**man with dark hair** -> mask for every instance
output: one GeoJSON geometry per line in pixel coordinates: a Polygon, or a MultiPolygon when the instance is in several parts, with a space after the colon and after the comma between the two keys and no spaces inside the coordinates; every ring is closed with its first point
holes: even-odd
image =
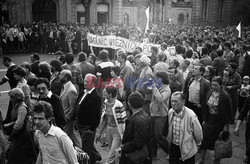
{"type": "Polygon", "coordinates": [[[186,95],[185,104],[186,106],[194,111],[198,118],[201,124],[202,124],[202,105],[204,104],[205,98],[207,94],[210,89],[210,82],[207,80],[202,76],[205,71],[205,67],[203,66],[195,66],[194,69],[193,73],[193,77],[186,83],[188,85],[184,87],[184,94],[186,95]]]}
{"type": "Polygon", "coordinates": [[[182,86],[183,88],[184,82],[185,84],[183,74],[181,70],[179,69],[180,65],[180,63],[178,59],[175,59],[170,62],[170,67],[174,67],[176,70],[176,74],[175,72],[176,79],[182,86]]]}
{"type": "Polygon", "coordinates": [[[76,65],[80,67],[83,79],[85,78],[85,76],[87,73],[96,74],[95,66],[91,64],[87,61],[87,57],[86,53],[82,52],[78,53],[78,62],[80,62],[76,65]]]}
{"type": "Polygon", "coordinates": [[[38,142],[40,149],[37,160],[36,164],[41,164],[45,162],[45,161],[49,163],[72,164],[78,164],[77,157],[72,142],[65,132],[63,132],[61,128],[56,127],[52,124],[53,116],[53,111],[52,107],[49,103],[42,101],[40,101],[34,105],[34,111],[33,116],[34,122],[37,128],[37,132],[36,130],[34,137],[36,142],[38,142]]]}
{"type": "Polygon", "coordinates": [[[207,47],[203,47],[202,50],[201,58],[202,57],[200,60],[200,63],[204,65],[205,67],[209,65],[212,65],[212,60],[210,56],[209,57],[209,52],[207,51],[209,51],[207,47]]]}
{"type": "Polygon", "coordinates": [[[56,125],[62,129],[63,129],[64,126],[66,121],[65,118],[65,117],[62,104],[62,100],[56,95],[52,93],[49,89],[50,89],[50,85],[48,80],[45,78],[39,78],[35,86],[39,95],[39,100],[45,101],[51,104],[52,107],[56,125]]]}
{"type": "Polygon", "coordinates": [[[39,73],[39,68],[40,58],[38,54],[36,53],[32,54],[30,57],[30,61],[32,62],[31,67],[31,72],[35,74],[37,77],[39,73]]]}
{"type": "Polygon", "coordinates": [[[17,67],[12,61],[9,57],[3,57],[3,62],[4,66],[6,66],[8,68],[5,76],[4,76],[0,82],[0,86],[1,85],[7,82],[8,80],[11,89],[15,88],[16,87],[18,82],[14,77],[14,75],[12,71],[17,67]]]}
{"type": "MultiPolygon", "coordinates": [[[[142,108],[144,101],[144,99],[142,95],[138,92],[132,92],[128,99],[128,104],[133,113],[133,114],[128,121],[127,119],[125,130],[123,137],[122,143],[120,164],[132,164],[136,163],[128,156],[128,153],[131,157],[135,151],[140,151],[141,149],[145,149],[145,152],[150,152],[150,147],[149,143],[150,139],[150,119],[149,117],[142,108]]],[[[139,162],[141,163],[148,162],[148,161],[152,162],[152,160],[149,156],[139,162]]]]}

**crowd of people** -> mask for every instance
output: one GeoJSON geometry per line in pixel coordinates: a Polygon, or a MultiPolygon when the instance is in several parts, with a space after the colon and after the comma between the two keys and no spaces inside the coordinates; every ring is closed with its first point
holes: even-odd
{"type": "MultiPolygon", "coordinates": [[[[234,134],[239,135],[240,126],[246,117],[246,153],[244,162],[250,164],[250,138],[249,134],[250,122],[249,110],[250,106],[250,52],[250,34],[247,26],[242,32],[242,37],[237,39],[232,38],[233,27],[197,26],[186,27],[170,25],[166,27],[158,25],[153,26],[145,34],[136,26],[129,27],[110,25],[83,27],[76,25],[59,25],[38,23],[30,26],[10,27],[11,26],[2,27],[2,42],[3,52],[23,50],[54,53],[55,57],[52,61],[41,61],[39,53],[33,53],[30,57],[30,63],[25,62],[18,66],[8,57],[3,57],[3,64],[8,68],[5,76],[0,82],[0,86],[8,81],[11,89],[8,93],[10,100],[6,117],[2,122],[2,131],[7,135],[11,145],[5,152],[4,142],[0,147],[7,164],[26,163],[78,163],[75,146],[81,149],[89,155],[89,163],[93,164],[103,158],[96,149],[94,142],[100,140],[105,132],[109,152],[105,163],[109,164],[121,163],[119,164],[150,163],[157,157],[157,149],[163,134],[165,135],[170,164],[184,163],[189,164],[195,164],[195,155],[199,152],[201,157],[196,162],[203,164],[207,150],[213,150],[217,139],[221,132],[228,132],[231,125],[236,124],[234,134]],[[112,50],[95,47],[92,52],[87,45],[86,31],[100,35],[115,35],[144,42],[160,44],[160,49],[152,45],[150,57],[142,53],[142,47],[138,47],[130,54],[122,49],[112,50]],[[175,46],[175,51],[170,52],[166,49],[170,46],[175,46]],[[23,44],[19,43],[19,36],[23,36],[23,44]],[[19,34],[15,37],[15,32],[19,34]]],[[[220,163],[221,158],[215,158],[214,164],[220,163]]],[[[4,136],[0,134],[1,142],[4,136]]]]}

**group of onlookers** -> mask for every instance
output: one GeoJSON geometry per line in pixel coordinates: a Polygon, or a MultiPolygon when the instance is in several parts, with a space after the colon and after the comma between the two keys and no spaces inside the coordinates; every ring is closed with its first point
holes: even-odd
{"type": "MultiPolygon", "coordinates": [[[[110,51],[106,49],[95,48],[93,53],[89,53],[88,47],[81,52],[75,57],[70,49],[68,54],[64,55],[63,51],[55,51],[55,59],[49,62],[41,61],[38,53],[33,53],[30,57],[31,64],[25,62],[18,67],[9,57],[3,57],[3,64],[8,68],[5,77],[0,81],[0,85],[8,81],[11,89],[8,94],[11,97],[6,117],[3,121],[3,130],[12,144],[5,153],[8,164],[15,163],[31,163],[35,161],[39,163],[77,163],[77,157],[73,150],[76,145],[89,155],[91,164],[103,159],[93,144],[95,140],[100,141],[105,130],[109,151],[106,163],[116,163],[120,148],[120,163],[151,163],[157,156],[157,145],[164,134],[168,144],[169,164],[182,163],[195,163],[195,156],[199,150],[201,157],[197,162],[202,164],[207,150],[214,149],[215,142],[222,131],[229,131],[229,127],[236,122],[234,134],[238,135],[240,126],[247,116],[246,133],[246,156],[244,160],[249,163],[249,119],[250,83],[250,48],[247,40],[248,34],[244,32],[244,39],[228,40],[228,31],[222,30],[217,33],[213,27],[207,27],[205,32],[201,32],[201,36],[193,36],[197,33],[190,28],[186,30],[176,26],[179,31],[170,30],[174,37],[166,35],[161,39],[159,31],[155,30],[156,34],[149,32],[144,36],[148,41],[161,44],[161,48],[151,47],[151,56],[143,55],[142,48],[137,47],[133,53],[129,53],[121,49],[110,51]],[[175,46],[175,51],[168,51],[167,46],[175,46]],[[180,38],[180,34],[186,36],[180,38]],[[239,116],[235,115],[239,111],[239,116]]],[[[94,29],[100,32],[109,28],[108,24],[107,27],[94,29]]],[[[214,164],[219,163],[221,159],[215,157],[214,164]]]]}

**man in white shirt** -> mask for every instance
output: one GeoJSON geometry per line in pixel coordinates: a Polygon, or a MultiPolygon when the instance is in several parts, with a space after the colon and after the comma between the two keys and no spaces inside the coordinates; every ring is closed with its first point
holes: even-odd
{"type": "Polygon", "coordinates": [[[51,121],[53,117],[53,111],[52,106],[48,103],[43,101],[39,101],[38,103],[34,105],[34,112],[33,119],[34,117],[34,122],[38,130],[35,133],[35,142],[39,144],[40,151],[37,159],[36,164],[50,163],[71,164],[79,164],[77,160],[77,156],[74,149],[73,144],[69,137],[59,128],[54,126],[51,122],[51,121]]]}

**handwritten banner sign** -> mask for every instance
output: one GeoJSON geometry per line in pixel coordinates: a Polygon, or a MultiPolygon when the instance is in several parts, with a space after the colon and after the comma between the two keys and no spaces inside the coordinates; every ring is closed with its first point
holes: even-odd
{"type": "Polygon", "coordinates": [[[154,46],[160,49],[161,46],[159,44],[155,44],[143,43],[135,41],[120,37],[110,35],[104,36],[95,35],[90,33],[88,33],[87,36],[87,38],[89,46],[107,48],[117,49],[121,48],[127,51],[128,52],[133,52],[137,46],[142,48],[142,52],[146,55],[151,55],[151,47],[154,46]]]}

